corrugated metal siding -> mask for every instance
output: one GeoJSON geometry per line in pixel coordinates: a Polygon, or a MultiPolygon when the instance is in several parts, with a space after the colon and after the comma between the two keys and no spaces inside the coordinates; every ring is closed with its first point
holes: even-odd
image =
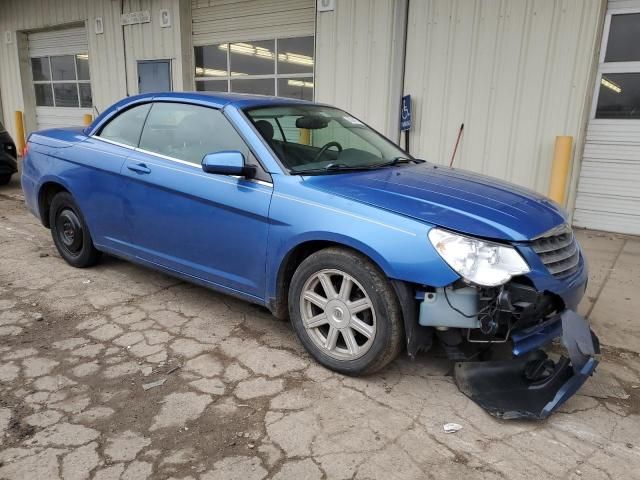
{"type": "MultiPolygon", "coordinates": [[[[124,95],[124,68],[122,60],[122,35],[119,26],[119,4],[110,0],[99,0],[88,2],[81,0],[60,0],[53,2],[26,0],[4,0],[0,17],[0,32],[12,31],[13,41],[10,45],[0,41],[0,83],[3,99],[3,110],[8,129],[14,136],[13,111],[18,110],[25,111],[25,99],[23,93],[16,32],[65,27],[71,24],[87,24],[90,18],[89,30],[87,37],[90,52],[101,52],[90,56],[90,68],[94,103],[100,110],[124,95]],[[104,35],[94,35],[92,22],[95,16],[103,16],[105,31],[104,35]]],[[[35,129],[35,109],[31,119],[27,118],[28,125],[35,129]]]]}
{"type": "MultiPolygon", "coordinates": [[[[90,69],[94,105],[101,111],[117,100],[137,91],[136,60],[165,58],[172,59],[173,83],[174,90],[184,88],[184,70],[191,71],[190,45],[185,48],[186,54],[182,55],[182,48],[184,24],[181,20],[181,15],[189,15],[188,1],[182,0],[123,0],[122,5],[124,12],[150,10],[152,23],[125,27],[125,36],[129,44],[126,53],[126,66],[129,88],[127,93],[125,69],[125,54],[123,46],[123,29],[120,22],[121,2],[112,0],[58,0],[54,1],[32,0],[2,0],[2,13],[0,17],[0,31],[4,37],[0,43],[0,90],[2,94],[2,106],[7,128],[14,136],[13,114],[14,110],[25,110],[29,129],[35,127],[35,109],[29,103],[29,98],[24,99],[22,81],[31,82],[21,76],[16,33],[22,31],[28,32],[86,24],[90,69]],[[158,15],[161,8],[170,8],[172,20],[171,28],[160,28],[158,15]],[[104,34],[94,34],[94,21],[95,17],[103,17],[104,34]],[[11,31],[14,38],[11,44],[5,44],[4,35],[5,31],[11,31]],[[186,68],[183,62],[189,63],[186,68]]],[[[185,37],[190,41],[190,35],[185,37]]]]}
{"type": "Polygon", "coordinates": [[[126,84],[122,28],[120,24],[120,2],[105,0],[94,1],[90,2],[90,9],[87,13],[87,29],[89,44],[89,59],[93,101],[96,108],[101,112],[114,102],[127,95],[126,84]],[[104,34],[95,34],[94,25],[95,17],[103,17],[104,34]]]}
{"type": "Polygon", "coordinates": [[[268,38],[314,35],[315,16],[315,0],[192,0],[193,45],[203,45],[224,42],[252,40],[268,38]]]}
{"type": "MultiPolygon", "coordinates": [[[[130,94],[138,94],[137,60],[152,60],[167,59],[171,60],[172,78],[172,84],[173,90],[184,90],[182,70],[183,66],[183,60],[179,20],[180,10],[178,1],[170,0],[124,0],[124,13],[148,10],[151,14],[151,23],[124,26],[127,67],[127,79],[130,94]],[[172,24],[171,28],[159,28],[159,9],[166,9],[170,11],[172,24]]],[[[190,57],[186,60],[190,62],[190,57]]]]}
{"type": "Polygon", "coordinates": [[[315,100],[329,103],[345,109],[380,131],[393,138],[397,138],[402,77],[406,7],[406,0],[338,0],[334,12],[317,12],[317,25],[315,80],[315,100]]]}
{"type": "Polygon", "coordinates": [[[555,135],[573,135],[579,147],[583,134],[586,108],[589,102],[594,59],[604,9],[602,0],[510,0],[494,1],[470,0],[427,0],[410,2],[404,90],[414,99],[414,128],[412,132],[412,153],[438,163],[448,164],[459,127],[464,122],[465,128],[454,166],[499,177],[547,193],[555,135]]]}

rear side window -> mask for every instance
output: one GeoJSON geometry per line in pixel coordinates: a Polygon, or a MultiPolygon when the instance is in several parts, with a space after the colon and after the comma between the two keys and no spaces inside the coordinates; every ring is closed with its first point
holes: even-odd
{"type": "Polygon", "coordinates": [[[114,118],[105,126],[101,130],[99,137],[127,145],[137,147],[146,116],[152,104],[144,104],[129,109],[119,114],[114,118]]]}
{"type": "Polygon", "coordinates": [[[249,150],[245,143],[221,112],[215,109],[194,105],[175,103],[154,103],[145,123],[139,146],[142,149],[199,165],[206,154],[227,150],[236,150],[241,152],[248,158],[249,150]]]}

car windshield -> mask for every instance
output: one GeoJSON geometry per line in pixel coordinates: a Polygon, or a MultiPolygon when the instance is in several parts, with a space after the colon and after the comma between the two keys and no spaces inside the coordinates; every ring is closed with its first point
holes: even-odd
{"type": "Polygon", "coordinates": [[[245,112],[285,167],[293,174],[320,174],[363,169],[382,168],[402,162],[413,161],[411,157],[387,139],[344,111],[334,108],[315,105],[287,105],[250,109],[245,112]]]}

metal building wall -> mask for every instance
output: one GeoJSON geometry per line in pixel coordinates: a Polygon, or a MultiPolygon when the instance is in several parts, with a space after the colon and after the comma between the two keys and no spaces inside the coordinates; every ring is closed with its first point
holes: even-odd
{"type": "Polygon", "coordinates": [[[88,38],[90,70],[94,105],[101,111],[114,102],[128,94],[137,94],[137,60],[156,59],[172,59],[173,89],[190,88],[192,79],[190,0],[2,0],[2,14],[0,18],[0,90],[2,94],[2,106],[6,127],[15,136],[13,113],[16,109],[24,111],[28,131],[35,128],[35,119],[28,113],[34,109],[32,94],[29,90],[31,81],[26,49],[26,32],[79,25],[86,25],[88,38]],[[151,24],[124,26],[124,37],[121,22],[121,12],[149,10],[152,18],[151,24]],[[171,10],[171,28],[161,28],[159,24],[159,11],[162,7],[171,10]],[[103,17],[104,34],[96,34],[94,30],[95,17],[103,17]],[[4,37],[7,31],[11,32],[12,42],[7,44],[4,37]],[[123,39],[127,42],[126,57],[123,39]]]}
{"type": "Polygon", "coordinates": [[[142,11],[150,11],[151,17],[151,22],[124,26],[124,36],[126,49],[127,79],[129,94],[138,94],[137,60],[171,60],[172,86],[173,90],[191,89],[191,76],[185,74],[192,71],[191,49],[189,45],[182,45],[183,37],[181,29],[185,27],[181,22],[181,15],[189,15],[189,9],[190,5],[188,0],[123,0],[123,13],[142,11]],[[171,18],[171,27],[163,28],[159,27],[159,9],[169,9],[171,18]]]}
{"type": "Polygon", "coordinates": [[[415,127],[412,132],[412,153],[438,163],[448,163],[459,126],[466,125],[454,166],[489,174],[546,193],[556,135],[571,135],[575,137],[574,168],[579,168],[586,116],[592,95],[594,71],[606,0],[413,0],[410,4],[404,89],[414,100],[415,127]]]}
{"type": "MultiPolygon", "coordinates": [[[[2,106],[7,129],[15,136],[14,110],[25,111],[25,106],[33,108],[33,99],[23,97],[23,81],[27,87],[32,78],[24,78],[21,73],[20,58],[25,56],[26,49],[19,53],[22,43],[26,45],[26,35],[20,32],[74,25],[85,25],[88,18],[99,16],[104,18],[105,31],[103,35],[88,34],[89,51],[99,51],[100,55],[90,55],[90,68],[95,106],[102,108],[123,94],[124,70],[121,58],[122,46],[122,34],[117,35],[118,29],[112,27],[116,22],[119,27],[120,10],[112,7],[119,5],[109,0],[86,2],[82,0],[63,0],[52,2],[25,0],[4,0],[0,20],[0,30],[4,38],[0,45],[0,87],[3,98],[2,106]],[[7,31],[11,32],[12,42],[7,44],[4,37],[7,31]]],[[[35,128],[35,118],[27,118],[27,130],[35,128]]],[[[23,70],[30,67],[23,57],[23,70]]]]}
{"type": "Polygon", "coordinates": [[[334,11],[317,13],[316,26],[315,101],[332,104],[349,111],[378,130],[394,139],[398,138],[399,106],[402,89],[402,78],[407,0],[338,0],[334,11]]]}

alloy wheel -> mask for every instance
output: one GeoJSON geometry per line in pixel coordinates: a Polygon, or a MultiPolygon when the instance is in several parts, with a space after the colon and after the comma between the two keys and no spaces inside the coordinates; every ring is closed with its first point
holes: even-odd
{"type": "Polygon", "coordinates": [[[353,277],[342,271],[334,269],[326,269],[315,273],[306,281],[301,293],[300,306],[303,324],[310,338],[319,349],[331,357],[341,360],[353,360],[362,356],[371,348],[376,332],[376,312],[370,297],[360,283],[353,277]]]}

